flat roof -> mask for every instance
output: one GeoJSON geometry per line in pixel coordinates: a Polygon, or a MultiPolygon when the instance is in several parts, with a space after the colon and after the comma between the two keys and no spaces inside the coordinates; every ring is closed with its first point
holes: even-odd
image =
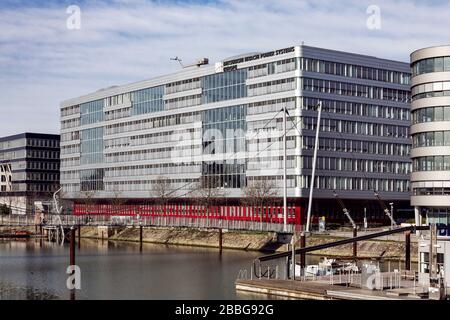
{"type": "Polygon", "coordinates": [[[3,137],[0,137],[0,142],[15,140],[24,138],[28,138],[47,139],[60,140],[60,135],[58,134],[38,133],[24,132],[26,133],[22,133],[3,137]]]}

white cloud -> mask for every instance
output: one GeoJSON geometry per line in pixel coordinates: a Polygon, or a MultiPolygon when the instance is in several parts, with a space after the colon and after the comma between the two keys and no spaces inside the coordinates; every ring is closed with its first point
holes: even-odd
{"type": "Polygon", "coordinates": [[[0,7],[0,109],[3,114],[8,114],[8,120],[0,123],[0,136],[25,131],[48,131],[57,132],[59,128],[59,102],[107,86],[141,80],[176,70],[180,67],[168,58],[179,55],[186,63],[201,57],[207,57],[214,61],[245,52],[270,50],[304,42],[309,45],[373,55],[385,58],[408,61],[410,52],[421,47],[440,44],[448,38],[450,5],[444,2],[389,1],[331,0],[302,1],[290,0],[273,1],[229,0],[205,4],[190,2],[182,4],[173,2],[149,2],[141,0],[118,0],[108,3],[97,1],[82,5],[82,30],[66,29],[66,6],[31,7],[19,9],[0,7]],[[382,21],[382,30],[367,30],[366,25],[366,9],[371,3],[381,7],[382,21]]]}

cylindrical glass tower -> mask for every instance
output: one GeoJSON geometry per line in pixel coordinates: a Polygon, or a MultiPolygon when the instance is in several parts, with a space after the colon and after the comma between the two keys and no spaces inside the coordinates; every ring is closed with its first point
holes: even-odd
{"type": "Polygon", "coordinates": [[[426,48],[415,51],[411,55],[412,77],[411,81],[412,99],[412,122],[411,131],[413,142],[411,154],[413,165],[413,171],[411,175],[411,204],[415,207],[416,215],[416,223],[420,224],[420,215],[426,212],[428,222],[450,224],[450,45],[426,48]]]}

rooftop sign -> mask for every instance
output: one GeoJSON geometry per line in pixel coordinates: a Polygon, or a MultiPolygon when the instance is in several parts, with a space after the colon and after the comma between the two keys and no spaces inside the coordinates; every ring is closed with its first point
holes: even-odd
{"type": "Polygon", "coordinates": [[[252,55],[235,59],[223,62],[224,69],[223,70],[224,72],[236,70],[237,68],[237,64],[240,63],[257,60],[263,58],[275,56],[288,53],[293,52],[295,51],[295,47],[288,47],[290,48],[286,48],[268,52],[259,54],[252,55]]]}

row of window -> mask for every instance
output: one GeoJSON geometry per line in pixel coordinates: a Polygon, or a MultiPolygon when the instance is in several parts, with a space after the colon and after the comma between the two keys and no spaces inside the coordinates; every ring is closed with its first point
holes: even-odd
{"type": "MultiPolygon", "coordinates": [[[[139,191],[143,192],[147,192],[149,195],[153,193],[154,187],[157,182],[156,180],[141,180],[133,181],[127,180],[129,181],[121,181],[109,182],[105,183],[105,190],[108,191],[114,192],[118,190],[125,192],[139,191]]],[[[181,191],[185,190],[189,190],[189,186],[192,186],[192,183],[196,181],[196,179],[168,179],[167,181],[171,189],[181,191]]],[[[78,191],[75,184],[74,192],[78,191]]]]}
{"type": "Polygon", "coordinates": [[[60,177],[59,178],[59,174],[53,173],[44,173],[28,172],[27,175],[27,180],[38,181],[59,181],[60,177]]]}
{"type": "Polygon", "coordinates": [[[73,118],[75,119],[66,120],[62,121],[61,124],[61,129],[66,129],[80,126],[80,118],[73,118]]]}
{"type": "Polygon", "coordinates": [[[289,58],[291,59],[286,59],[273,62],[249,67],[248,70],[248,79],[264,76],[286,72],[291,71],[297,69],[297,58],[289,58]]]}
{"type": "Polygon", "coordinates": [[[162,175],[177,174],[200,173],[202,168],[201,163],[162,163],[160,164],[147,165],[131,166],[126,166],[110,168],[105,169],[105,177],[113,178],[113,177],[136,176],[162,175]]]}
{"type": "MultiPolygon", "coordinates": [[[[319,138],[319,150],[340,152],[359,153],[378,154],[396,156],[408,156],[410,153],[411,146],[407,144],[391,143],[376,141],[362,141],[345,139],[329,138],[319,138]]],[[[311,136],[303,136],[303,142],[302,149],[313,149],[315,146],[315,138],[311,136]]]]}
{"type": "Polygon", "coordinates": [[[71,141],[80,140],[80,135],[79,131],[72,131],[74,132],[62,133],[61,136],[61,142],[67,142],[71,141]]]}
{"type": "Polygon", "coordinates": [[[428,156],[426,157],[418,157],[413,159],[413,171],[417,172],[420,171],[449,171],[450,169],[450,156],[428,156]]]}
{"type": "MultiPolygon", "coordinates": [[[[372,190],[391,192],[408,192],[410,189],[410,184],[409,180],[389,179],[356,178],[344,177],[317,176],[315,180],[315,187],[324,190],[341,190],[364,191],[374,191],[372,190]]],[[[300,188],[309,189],[311,178],[310,176],[300,176],[300,188]]]]}
{"type": "Polygon", "coordinates": [[[416,187],[418,188],[413,188],[413,192],[412,192],[414,196],[449,196],[450,194],[450,187],[416,187]]]}
{"type": "Polygon", "coordinates": [[[413,147],[419,147],[442,146],[450,146],[450,131],[435,131],[433,132],[426,132],[420,133],[413,135],[413,147]]]}
{"type": "Polygon", "coordinates": [[[352,102],[335,100],[321,99],[307,97],[303,97],[301,108],[308,110],[316,110],[320,100],[322,103],[322,111],[332,113],[362,116],[390,119],[403,120],[407,121],[410,120],[410,113],[409,108],[386,106],[352,102]]]}
{"type": "Polygon", "coordinates": [[[43,162],[27,161],[26,167],[28,168],[26,169],[43,170],[50,170],[55,171],[60,169],[60,164],[57,162],[43,162]]]}
{"type": "Polygon", "coordinates": [[[61,109],[61,117],[65,117],[68,116],[75,114],[79,114],[80,112],[80,105],[75,105],[67,107],[61,109]]]}
{"type": "Polygon", "coordinates": [[[131,116],[131,109],[130,107],[126,107],[126,108],[117,109],[112,111],[109,111],[105,113],[105,119],[106,121],[111,120],[121,119],[122,118],[131,116]]]}
{"type": "MultiPolygon", "coordinates": [[[[362,122],[331,119],[323,119],[321,122],[321,132],[331,132],[346,133],[364,135],[379,136],[386,137],[409,138],[409,126],[404,126],[383,124],[362,122]]],[[[312,117],[302,117],[302,129],[307,130],[315,130],[317,119],[312,117]]]]}
{"type": "Polygon", "coordinates": [[[202,96],[200,95],[194,95],[192,96],[187,96],[171,99],[165,101],[165,104],[166,110],[169,110],[181,108],[195,106],[200,105],[202,101],[202,96]]]}
{"type": "Polygon", "coordinates": [[[110,135],[119,133],[157,128],[191,123],[201,121],[200,113],[196,112],[192,112],[190,113],[186,113],[154,118],[142,119],[144,120],[131,121],[107,126],[105,132],[106,135],[110,135]]]}
{"type": "Polygon", "coordinates": [[[51,159],[59,159],[60,155],[60,152],[58,151],[52,151],[32,150],[27,150],[27,158],[32,158],[51,159]]]}
{"type": "Polygon", "coordinates": [[[278,112],[284,108],[291,110],[296,108],[296,102],[295,98],[282,98],[284,99],[268,100],[260,102],[251,103],[247,105],[247,114],[250,115],[269,113],[274,112],[278,112]]]}
{"type": "Polygon", "coordinates": [[[80,152],[80,145],[76,144],[74,145],[70,145],[61,147],[61,155],[65,155],[69,154],[78,153],[80,152]]]}
{"type": "MultiPolygon", "coordinates": [[[[367,160],[346,158],[324,157],[318,156],[316,167],[319,170],[329,170],[348,171],[359,172],[403,174],[409,174],[411,171],[411,163],[407,162],[402,162],[378,160],[367,160]]],[[[312,169],[312,157],[306,156],[301,158],[301,167],[304,169],[312,169]]]]}
{"type": "Polygon", "coordinates": [[[411,102],[411,95],[409,91],[405,90],[392,89],[373,86],[356,84],[309,78],[302,78],[303,90],[308,91],[324,93],[359,97],[392,101],[407,103],[411,102]]]}
{"type": "Polygon", "coordinates": [[[418,109],[413,111],[412,114],[413,124],[429,122],[440,121],[450,121],[450,106],[438,106],[434,107],[430,107],[418,109]]]}
{"type": "Polygon", "coordinates": [[[123,104],[126,103],[130,103],[131,101],[131,94],[129,93],[123,93],[125,94],[121,94],[109,97],[105,99],[105,107],[110,107],[123,104]]]}
{"type": "Polygon", "coordinates": [[[438,57],[434,58],[431,58],[425,59],[415,62],[412,66],[413,77],[422,74],[436,72],[450,71],[450,57],[438,57]]]}
{"type": "Polygon", "coordinates": [[[341,63],[308,58],[301,58],[300,64],[301,70],[306,71],[322,73],[346,77],[363,79],[407,85],[409,85],[411,75],[408,73],[361,66],[341,63]]]}
{"type": "Polygon", "coordinates": [[[201,131],[192,129],[186,129],[188,130],[176,131],[170,131],[141,135],[111,139],[105,141],[105,149],[114,148],[134,146],[145,145],[150,145],[163,143],[170,142],[177,142],[182,138],[184,142],[188,139],[201,139],[201,131]]]}
{"type": "Polygon", "coordinates": [[[109,163],[123,162],[134,161],[153,160],[162,159],[173,159],[174,161],[180,158],[191,157],[197,156],[201,155],[201,150],[199,146],[181,146],[179,147],[175,147],[161,148],[146,150],[140,150],[125,152],[120,152],[108,154],[106,156],[106,162],[109,163]]]}
{"type": "Polygon", "coordinates": [[[167,84],[165,87],[165,92],[166,94],[170,94],[185,91],[201,88],[201,82],[200,78],[196,78],[192,79],[189,79],[176,82],[167,84]]]}
{"type": "Polygon", "coordinates": [[[58,140],[54,139],[41,139],[29,138],[31,139],[27,139],[27,146],[35,147],[54,148],[59,148],[60,142],[58,138],[58,140]]]}
{"type": "Polygon", "coordinates": [[[280,92],[288,91],[296,89],[296,78],[287,78],[289,79],[284,79],[267,82],[254,84],[247,87],[247,94],[249,97],[270,94],[280,92]]]}

